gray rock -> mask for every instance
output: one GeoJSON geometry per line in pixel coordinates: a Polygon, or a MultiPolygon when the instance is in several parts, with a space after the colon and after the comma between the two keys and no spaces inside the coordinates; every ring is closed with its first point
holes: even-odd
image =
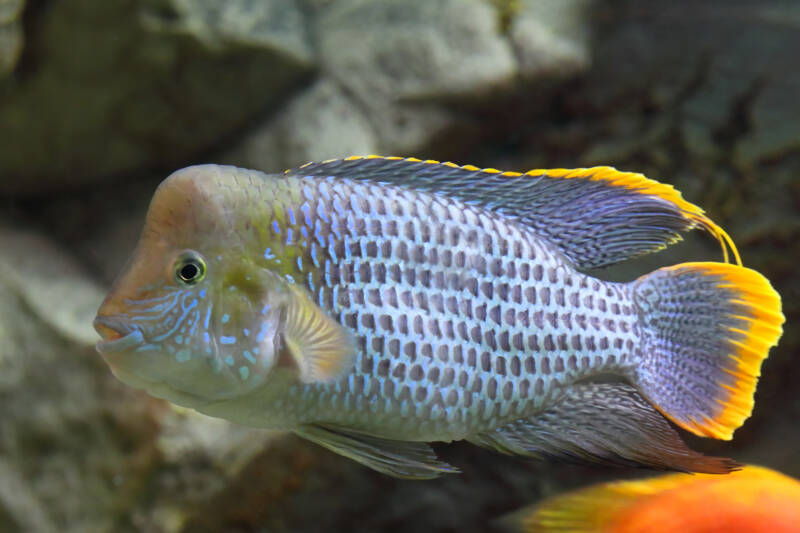
{"type": "Polygon", "coordinates": [[[22,52],[23,44],[23,34],[21,18],[25,3],[25,0],[0,0],[0,80],[12,72],[17,64],[22,52]]]}
{"type": "Polygon", "coordinates": [[[369,154],[378,151],[374,132],[362,109],[335,83],[329,79],[323,79],[297,97],[280,113],[273,119],[249,133],[232,152],[222,156],[225,161],[235,165],[259,169],[268,172],[276,172],[314,160],[323,160],[357,154],[369,154]]]}
{"type": "Polygon", "coordinates": [[[559,78],[574,75],[587,69],[591,63],[591,52],[589,46],[590,29],[588,15],[592,0],[524,0],[518,13],[513,16],[509,31],[509,37],[516,53],[520,74],[527,79],[548,78],[559,78]]]}
{"type": "Polygon", "coordinates": [[[147,422],[151,419],[144,413],[132,416],[138,405],[128,400],[136,394],[112,382],[109,372],[87,341],[87,331],[80,326],[85,293],[98,294],[73,271],[63,254],[54,255],[54,247],[37,238],[26,235],[11,237],[4,231],[2,240],[3,260],[0,270],[0,400],[4,413],[0,420],[0,528],[4,531],[77,531],[114,529],[116,506],[122,503],[121,493],[141,481],[141,472],[131,468],[131,461],[147,438],[147,422]],[[59,282],[38,278],[49,273],[64,277],[59,282]],[[75,282],[71,291],[61,286],[68,280],[75,282]],[[42,285],[33,290],[24,285],[42,285]]]}
{"type": "Polygon", "coordinates": [[[670,126],[681,130],[681,147],[695,156],[735,167],[740,172],[750,172],[759,164],[778,159],[800,148],[800,134],[795,126],[800,117],[796,96],[800,76],[794,51],[800,44],[800,6],[778,0],[758,1],[707,2],[700,9],[694,1],[682,0],[642,9],[634,2],[625,1],[598,6],[593,45],[594,67],[585,82],[590,103],[583,108],[616,115],[630,110],[640,123],[633,136],[639,139],[651,126],[647,121],[669,119],[670,126]]]}
{"type": "Polygon", "coordinates": [[[749,127],[736,145],[734,158],[737,164],[744,169],[749,170],[758,163],[770,161],[800,150],[800,132],[796,126],[800,121],[800,107],[797,100],[797,92],[800,85],[800,73],[797,68],[797,56],[795,52],[800,44],[800,6],[795,2],[782,2],[773,0],[769,2],[756,2],[741,11],[748,24],[736,28],[738,46],[734,48],[731,57],[726,57],[725,68],[730,73],[750,80],[751,84],[738,103],[745,116],[741,117],[749,127]]]}
{"type": "MultiPolygon", "coordinates": [[[[187,34],[195,36],[210,45],[215,44],[223,48],[232,43],[238,43],[280,51],[304,63],[310,63],[313,59],[303,13],[295,0],[271,0],[267,2],[256,0],[227,0],[223,2],[216,2],[205,0],[174,0],[173,4],[180,17],[177,22],[167,23],[173,29],[182,28],[187,34]]],[[[154,22],[159,25],[157,17],[154,22]]]]}
{"type": "Polygon", "coordinates": [[[303,29],[303,16],[295,1],[266,2],[240,1],[234,2],[163,0],[104,2],[77,0],[36,5],[30,16],[37,29],[28,42],[30,66],[15,84],[0,96],[0,194],[31,194],[70,187],[148,166],[175,166],[241,128],[252,116],[275,107],[311,71],[312,59],[303,29]]]}
{"type": "Polygon", "coordinates": [[[149,203],[159,183],[168,175],[169,171],[139,173],[122,182],[98,185],[88,190],[61,194],[37,201],[36,219],[41,226],[48,229],[53,240],[69,251],[86,269],[91,275],[105,286],[109,286],[118,275],[132,252],[140,235],[149,203]]]}
{"type": "Polygon", "coordinates": [[[228,476],[238,475],[244,465],[265,449],[269,441],[282,434],[237,425],[222,419],[209,417],[190,409],[174,407],[166,412],[162,421],[162,429],[158,437],[158,447],[167,463],[179,464],[185,461],[187,456],[202,456],[228,476]]]}
{"type": "Polygon", "coordinates": [[[8,288],[14,291],[29,309],[44,323],[72,342],[90,346],[98,339],[92,327],[92,321],[103,297],[103,290],[85,275],[78,266],[66,254],[40,235],[33,233],[0,228],[0,249],[4,250],[0,258],[0,281],[8,288]]]}
{"type": "Polygon", "coordinates": [[[511,84],[517,71],[510,45],[499,32],[494,11],[486,2],[475,0],[351,0],[332,4],[322,11],[317,20],[317,37],[321,61],[326,73],[334,78],[357,102],[371,122],[376,133],[378,145],[382,150],[400,154],[420,150],[431,137],[453,123],[453,115],[441,104],[442,100],[486,96],[491,90],[511,84]]]}

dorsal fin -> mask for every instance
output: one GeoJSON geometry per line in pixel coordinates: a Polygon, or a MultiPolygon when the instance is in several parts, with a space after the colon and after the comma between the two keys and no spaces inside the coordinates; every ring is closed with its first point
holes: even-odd
{"type": "Polygon", "coordinates": [[[681,233],[700,227],[710,233],[721,243],[726,263],[729,247],[737,263],[742,264],[738,252],[730,237],[697,206],[688,202],[671,186],[651,180],[638,173],[622,172],[610,167],[599,167],[576,169],[538,169],[523,173],[502,171],[412,158],[386,157],[370,155],[312,163],[287,171],[291,175],[316,175],[371,181],[448,195],[465,202],[493,210],[531,227],[557,247],[579,267],[583,269],[606,266],[644,254],[660,250],[682,239],[681,233]]]}

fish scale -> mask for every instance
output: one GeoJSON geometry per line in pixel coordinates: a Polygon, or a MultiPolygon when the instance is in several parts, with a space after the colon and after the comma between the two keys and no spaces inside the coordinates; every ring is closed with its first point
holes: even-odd
{"type": "Polygon", "coordinates": [[[687,447],[666,419],[698,435],[728,439],[750,414],[760,365],[782,332],[781,300],[763,276],[739,265],[707,262],[666,266],[626,284],[601,281],[582,272],[662,249],[696,227],[710,232],[739,263],[739,254],[726,232],[669,186],[612,168],[534,170],[524,174],[428,161],[370,156],[314,163],[277,175],[208,164],[175,172],[155,192],[135,254],[99,309],[94,325],[102,338],[97,347],[118,378],[155,396],[242,424],[290,431],[389,475],[422,479],[457,470],[439,460],[426,441],[466,440],[501,452],[713,473],[730,472],[735,462],[701,455],[687,447]]]}
{"type": "Polygon", "coordinates": [[[332,384],[311,384],[291,390],[289,403],[304,406],[298,416],[356,425],[365,431],[380,423],[383,434],[454,439],[483,428],[493,428],[542,408],[563,385],[590,373],[624,366],[635,348],[636,320],[627,295],[620,287],[568,270],[550,245],[511,221],[446,198],[340,180],[288,177],[279,186],[303,192],[302,203],[285,204],[266,225],[271,238],[261,244],[279,257],[299,253],[303,262],[284,262],[295,267],[286,273],[312,293],[316,301],[338,321],[356,332],[361,349],[351,374],[332,384]],[[395,412],[403,415],[392,428],[383,427],[395,412]],[[302,240],[303,231],[316,237],[318,248],[302,240]]]}

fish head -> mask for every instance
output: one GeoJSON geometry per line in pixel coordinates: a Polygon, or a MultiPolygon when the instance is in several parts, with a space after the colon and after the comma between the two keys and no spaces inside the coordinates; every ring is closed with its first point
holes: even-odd
{"type": "Polygon", "coordinates": [[[274,275],[248,255],[247,239],[251,228],[241,211],[248,193],[240,186],[251,178],[237,173],[246,171],[213,165],[201,165],[176,171],[160,185],[151,202],[140,239],[132,255],[99,309],[93,325],[102,339],[96,347],[118,378],[123,382],[179,404],[194,407],[246,394],[263,384],[273,369],[280,344],[281,306],[270,304],[281,299],[274,275]]]}

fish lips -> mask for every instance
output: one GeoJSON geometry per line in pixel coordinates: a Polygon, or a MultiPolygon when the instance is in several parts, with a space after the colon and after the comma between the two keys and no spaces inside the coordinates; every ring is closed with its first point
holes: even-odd
{"type": "Polygon", "coordinates": [[[97,316],[93,323],[94,328],[103,339],[96,344],[96,350],[102,354],[124,352],[140,346],[145,342],[141,331],[133,327],[126,322],[115,317],[97,316]]]}

